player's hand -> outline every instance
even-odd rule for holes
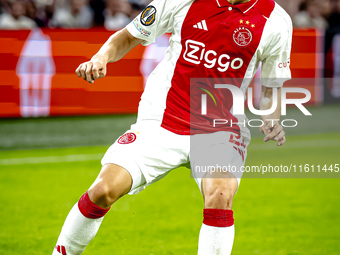
[[[108,64],[104,61],[100,59],[96,58],[92,58],[90,61],[82,63],[78,67],[75,71],[78,77],[82,78],[88,82],[92,84],[96,80],[105,76],[107,71],[106,64]]]
[[[277,146],[281,146],[286,142],[285,133],[282,126],[280,125],[278,121],[265,121],[264,125],[260,127],[260,131],[264,134],[266,135],[264,139],[265,142],[272,140],[278,142]]]

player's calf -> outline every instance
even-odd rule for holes
[[[126,194],[130,189],[132,183],[132,179],[129,173],[123,168],[119,166],[111,164],[107,164],[102,169],[97,179],[91,187],[79,200],[71,210],[65,222],[52,255],[77,255],[82,254],[87,245],[93,238],[96,234],[99,228],[104,216],[109,210],[110,206],[122,196]]]
[[[209,254],[213,255],[217,254],[226,255],[230,255],[232,249],[234,237],[234,221],[232,207],[233,197],[237,190],[238,184],[237,180],[231,173],[212,173],[205,176],[202,181],[202,190],[204,197],[205,208],[203,212],[204,219],[200,233],[199,240],[198,255],[204,255]]]

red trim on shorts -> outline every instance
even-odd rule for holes
[[[95,219],[103,217],[109,210],[111,208],[105,209],[104,209],[93,203],[90,199],[88,195],[88,192],[87,192],[79,199],[78,206],[78,207],[80,211],[86,218]]]
[[[203,213],[204,217],[203,223],[206,225],[216,227],[230,227],[230,226],[234,225],[233,211],[232,210],[214,209],[204,209]]]

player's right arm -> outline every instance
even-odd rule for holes
[[[155,42],[156,38],[167,32],[172,34],[173,30],[173,17],[175,10],[179,9],[180,4],[184,4],[190,0],[180,1],[179,5],[177,0],[154,0],[129,24],[125,28],[111,36],[108,40],[102,47],[97,54],[92,57],[90,61],[83,63],[77,68],[76,72],[78,76],[91,83],[95,80],[104,77],[107,71],[106,66],[108,62],[114,62],[119,60],[134,47],[141,43],[145,46]]]
[[[80,64],[76,70],[76,75],[81,78],[92,84],[96,79],[102,78],[106,75],[107,71],[107,63],[119,61],[122,58],[132,49],[144,41],[133,36],[132,36],[128,30],[124,28],[111,36],[101,48],[98,53],[93,56],[90,61]]]

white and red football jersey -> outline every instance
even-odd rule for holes
[[[191,84],[191,78],[241,80],[234,83],[245,93],[261,62],[262,62],[261,81],[262,85],[269,87],[281,87],[284,81],[291,78],[291,73],[289,68],[292,36],[292,23],[288,14],[273,0],[252,0],[244,4],[232,5],[226,0],[155,0],[137,17],[127,26],[128,31],[135,37],[144,40],[142,44],[147,45],[153,43],[155,39],[165,33],[171,33],[170,45],[166,52],[164,60],[160,63],[150,75],[140,102],[137,122],[148,120],[158,121],[163,128],[178,134],[187,135],[192,134],[191,129],[200,129],[199,125],[195,127],[193,114],[195,110],[191,102],[191,91],[198,88],[209,93],[209,84]],[[223,112],[224,117],[231,120],[235,123],[240,123],[242,117],[232,115],[233,99],[231,93],[221,89],[211,96],[222,103],[219,112]],[[224,126],[224,130],[241,133],[248,143],[250,139],[250,131],[242,125]],[[211,114],[211,120],[209,115],[198,120],[209,123],[215,115]]]

